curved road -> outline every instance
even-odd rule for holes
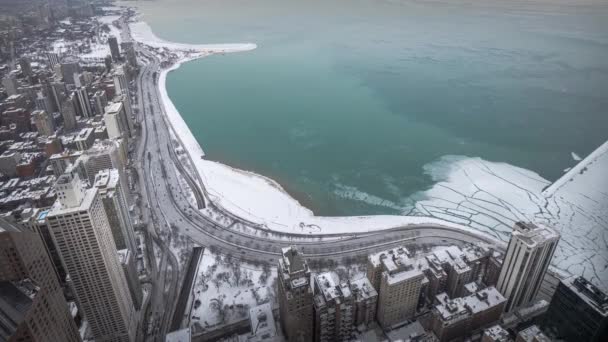
[[[152,214],[163,227],[173,224],[178,227],[181,233],[187,235],[194,243],[206,246],[214,245],[227,253],[238,255],[247,260],[268,261],[275,262],[282,247],[293,244],[301,248],[307,258],[340,258],[344,256],[363,255],[373,251],[411,242],[432,243],[448,243],[461,244],[465,242],[493,244],[495,241],[482,235],[446,226],[409,226],[362,234],[349,234],[320,239],[320,236],[291,234],[272,233],[272,237],[264,237],[265,234],[249,234],[224,227],[209,219],[191,206],[188,196],[182,192],[178,178],[178,172],[186,172],[183,168],[174,166],[174,145],[169,132],[170,127],[167,122],[156,84],[156,80],[160,71],[158,58],[148,50],[140,49],[139,51],[153,61],[143,67],[139,79],[139,84],[141,104],[145,110],[140,113],[143,133],[146,137],[140,147],[140,165],[152,208]],[[191,175],[183,175],[186,180]]]
[[[143,222],[147,223],[148,236],[161,248],[161,260],[158,269],[152,268],[152,287],[146,321],[155,327],[145,340],[162,341],[168,329],[177,302],[176,298],[183,276],[180,267],[184,267],[161,238],[161,231],[170,232],[172,226],[177,227],[180,233],[187,236],[194,244],[208,247],[213,246],[225,253],[250,261],[276,263],[282,247],[294,244],[301,249],[307,259],[333,259],[337,261],[345,257],[354,257],[405,244],[455,244],[474,243],[495,244],[495,240],[483,235],[446,226],[437,225],[399,227],[381,231],[359,234],[311,235],[276,233],[226,212],[210,203],[205,203],[205,189],[196,189],[198,207],[208,205],[236,221],[252,227],[256,234],[246,233],[220,225],[204,215],[190,203],[189,196],[182,191],[179,180],[180,174],[192,187],[202,183],[198,174],[192,175],[179,162],[174,147],[181,141],[172,141],[170,133],[172,129],[166,117],[157,85],[158,76],[161,70],[161,61],[158,55],[146,46],[136,43],[137,51],[148,60],[141,68],[136,80],[137,94],[138,121],[141,127],[141,135],[137,142],[133,166],[137,169],[143,208]],[[151,251],[151,242],[147,238],[148,247]]]

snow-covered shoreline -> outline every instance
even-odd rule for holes
[[[184,145],[192,160],[203,182],[208,194],[215,203],[234,214],[278,232],[293,233],[327,234],[346,233],[362,233],[407,226],[441,226],[464,230],[476,234],[485,239],[492,240],[491,236],[462,225],[430,217],[380,215],[370,216],[332,217],[319,217],[288,194],[276,181],[250,171],[239,170],[220,163],[203,159],[204,151],[185,122],[169,96],[166,85],[167,75],[178,68],[184,63],[216,53],[241,52],[256,49],[256,44],[218,44],[208,45],[204,44],[194,45],[170,43],[156,37],[150,28],[144,21],[129,24],[132,36],[137,41],[153,47],[191,51],[198,51],[180,59],[170,67],[162,70],[159,76],[158,87],[169,123]]]
[[[608,173],[608,142],[579,162],[561,178],[552,184],[534,172],[511,165],[462,156],[446,156],[426,166],[425,170],[437,182],[434,186],[414,196],[416,200],[412,216],[385,215],[348,217],[319,217],[292,197],[275,181],[249,171],[239,170],[220,163],[203,159],[204,151],[169,97],[166,87],[166,78],[169,72],[176,70],[185,62],[215,53],[248,51],[256,48],[255,44],[195,45],[169,43],[157,38],[148,25],[142,22],[130,25],[133,36],[137,41],[151,46],[186,51],[183,58],[160,74],[158,86],[168,120],[189,154],[211,200],[226,211],[276,232],[307,234],[357,234],[399,227],[441,226],[471,232],[485,239],[504,242],[508,240],[514,221],[525,220],[548,224],[558,230],[562,237],[552,264],[564,271],[584,276],[598,285],[608,284],[608,246],[603,242],[608,240],[608,177],[601,178],[602,173]]]

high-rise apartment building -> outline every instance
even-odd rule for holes
[[[81,116],[88,118],[93,116],[93,112],[90,105],[90,100],[87,91],[85,87],[78,87],[75,92],[77,96],[78,103],[79,109],[80,107]]]
[[[399,247],[388,250],[372,254],[368,256],[367,272],[367,277],[378,293],[377,320],[384,328],[389,328],[399,324],[409,319],[414,315],[419,302],[423,282],[427,282],[426,278],[421,267],[416,266],[414,260],[410,259],[411,253],[404,247]]]
[[[61,108],[61,113],[63,118],[64,124],[64,129],[67,131],[71,131],[75,129],[77,125],[76,116],[75,98],[72,96],[63,101]]]
[[[105,107],[107,106],[108,102],[106,94],[107,93],[103,90],[98,90],[93,96],[94,106],[96,115],[103,115],[105,112]]]
[[[120,179],[123,184],[123,189],[127,194],[126,177],[125,170],[127,163],[127,156],[122,145],[122,140],[104,140],[100,141],[95,141],[92,147],[85,151],[81,157],[82,165],[85,170],[84,175],[87,179],[89,184],[93,185],[96,177],[99,172],[106,169],[117,169],[119,173]]]
[[[36,97],[35,99],[35,103],[36,109],[45,111],[45,112],[49,113],[53,113],[54,111],[54,106],[51,99],[43,94],[42,92],[38,92]]]
[[[121,118],[125,127],[129,127],[127,133],[131,136],[134,131],[134,123],[132,117],[132,112],[131,103],[127,92],[122,94],[118,95],[112,101],[116,103],[119,102],[123,104],[124,114]]]
[[[113,80],[114,80],[115,90],[116,95],[124,94],[128,95],[129,93],[128,84],[128,79],[123,66],[120,66],[116,68],[116,69]]]
[[[57,109],[61,110],[62,106],[63,103],[66,98],[68,93],[67,88],[64,82],[60,82],[54,81],[56,82],[49,82],[50,88],[50,92],[49,96],[51,97],[54,102]]]
[[[138,311],[141,307],[143,299],[143,294],[137,271],[136,260],[134,252],[133,253],[127,248],[118,251],[118,255],[120,263],[123,269],[127,282],[133,303],[133,304]]]
[[[115,62],[120,60],[120,51],[118,41],[116,37],[113,36],[108,38],[108,43],[109,45],[112,58]]]
[[[0,339],[11,341],[58,341],[75,342],[81,340],[76,326],[68,310],[67,304],[53,267],[39,234],[0,219]]]
[[[555,337],[560,340],[573,341],[604,341],[608,334],[608,295],[602,291],[597,287],[582,277],[573,277],[563,280],[561,280],[553,297],[544,318],[543,329]]]
[[[496,287],[507,299],[505,310],[510,311],[518,307],[526,305],[533,301],[539,290],[559,240],[559,234],[550,228],[529,223],[517,222],[514,227],[504,260]]]
[[[354,298],[348,284],[344,282],[341,283],[337,274],[333,272],[325,272],[315,276],[314,280],[315,294],[313,301],[314,313],[314,341],[320,342],[341,341],[350,341],[353,329],[353,325],[355,318]]]
[[[419,302],[423,282],[426,279],[423,272],[405,255],[399,255],[389,254],[380,261],[383,269],[380,282],[377,316],[377,319],[381,326],[386,329],[400,324],[414,316]]]
[[[53,135],[55,131],[55,127],[53,119],[51,115],[45,111],[41,110],[34,110],[31,115],[33,119],[38,133],[43,136],[49,136]]]
[[[99,192],[97,188],[85,189],[77,173],[70,167],[64,174],[58,178],[55,188],[58,198],[46,217],[51,233],[60,253],[64,265],[70,277],[70,282],[80,308],[90,325],[95,341],[135,341],[137,318],[127,281],[117,255],[117,250]]]
[[[280,311],[281,326],[286,338],[291,342],[307,342],[313,340],[313,294],[310,282],[310,271],[306,262],[295,247],[287,247],[282,250],[282,256],[279,260],[278,271],[279,307]]]
[[[355,312],[355,318],[354,322],[355,326],[364,325],[368,325],[376,321],[376,313],[378,294],[367,277],[363,277],[358,279],[350,281],[350,288],[354,298]]]
[[[80,73],[80,67],[78,58],[74,56],[66,56],[60,65],[61,76],[63,80],[66,84],[74,84],[74,74]]]
[[[123,104],[120,102],[110,104],[106,107],[106,111],[104,115],[104,119],[106,126],[109,139],[116,139],[125,138],[128,134],[129,130],[124,119],[126,116]]]
[[[122,187],[119,177],[119,172],[115,169],[106,169],[99,172],[95,177],[94,186],[98,189],[99,195],[102,201],[112,232],[117,249],[121,250],[127,248],[133,253],[137,253],[134,230],[128,210],[127,198]]]

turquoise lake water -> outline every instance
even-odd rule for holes
[[[445,155],[460,155],[507,163],[532,170],[549,180],[556,180],[573,162],[571,151],[583,156],[608,139],[608,1],[578,1],[576,7],[565,1],[403,1],[341,0],[315,1],[241,0],[160,0],[139,4],[145,19],[158,36],[171,41],[191,43],[257,43],[259,48],[251,52],[218,55],[188,63],[169,75],[167,82],[169,95],[210,159],[265,175],[280,182],[295,197],[319,215],[399,214],[407,212],[412,199],[434,183],[423,167]]]

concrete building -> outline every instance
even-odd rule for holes
[[[124,112],[124,116],[121,116],[121,119],[125,127],[128,127],[128,133],[131,137],[135,129],[134,124],[132,117],[132,110],[130,100],[128,94],[124,94],[117,95],[113,100],[114,103],[119,102],[123,104]]]
[[[383,328],[387,329],[400,324],[413,317],[416,311],[419,301],[423,283],[427,280],[421,269],[415,266],[413,261],[409,258],[410,252],[404,247],[399,247],[389,250],[373,254],[368,257],[368,262],[367,275],[372,285],[377,286],[378,294],[377,320]]]
[[[376,321],[376,313],[378,294],[367,277],[363,277],[356,280],[350,281],[350,288],[354,298],[355,314],[354,324],[357,326],[362,325],[368,325]]]
[[[320,342],[343,341],[349,341],[353,330],[353,326],[355,319],[354,297],[347,283],[341,283],[337,274],[333,272],[325,272],[315,276],[314,281],[315,294],[313,299],[314,315],[314,341]]]
[[[515,342],[551,342],[551,339],[546,336],[536,325],[532,325],[532,326],[520,331],[517,335]],[[582,340],[575,340],[578,341],[584,341]]]
[[[85,87],[80,87],[76,89],[75,94],[76,92],[79,108],[80,108],[81,116],[88,118],[93,117],[93,112],[90,105],[90,100],[87,91]]]
[[[49,67],[52,69],[56,66],[54,65],[58,65],[60,60],[59,55],[56,53],[48,53],[46,54],[48,63],[49,63]]]
[[[491,325],[499,320],[505,306],[506,300],[494,287],[488,287],[472,295],[464,297],[451,299],[447,294],[441,294],[437,296],[439,304],[434,307],[432,311],[432,318],[431,327],[437,338],[441,341],[450,341],[457,338],[468,336],[474,331],[483,327]]]
[[[0,173],[1,173],[7,176],[12,177],[16,176],[17,172],[17,166],[21,159],[22,154],[18,152],[9,151],[5,151],[4,153],[0,155]]]
[[[16,95],[20,92],[18,92],[19,85],[15,75],[13,74],[8,74],[7,76],[2,79],[2,84],[8,96],[15,95]]]
[[[513,341],[510,336],[509,332],[499,325],[494,325],[484,330],[481,340],[481,342],[509,342]]]
[[[62,105],[66,98],[68,93],[67,88],[64,82],[54,81],[56,82],[50,82],[50,94],[48,94],[49,98],[50,96],[54,102],[56,107],[60,110],[61,110]]]
[[[12,108],[5,110],[2,114],[2,125],[9,126],[13,124],[15,125],[15,129],[17,133],[23,133],[31,131],[31,119],[30,112],[24,108],[20,107],[18,108]]]
[[[108,102],[106,94],[107,93],[103,90],[98,90],[93,96],[94,106],[96,115],[103,115],[105,112],[105,107],[107,106]]]
[[[123,66],[119,66],[114,73],[114,77],[113,80],[114,80],[115,92],[116,95],[124,94],[128,95],[129,94],[129,90],[128,86],[129,84],[128,79]]]
[[[92,127],[88,127],[82,129],[74,138],[73,142],[76,148],[81,151],[85,151],[92,147],[94,143],[95,139],[94,133],[95,129]]]
[[[48,113],[53,113],[54,111],[54,106],[51,99],[43,94],[42,92],[38,92],[36,97],[35,100],[35,105],[38,110],[42,110]]]
[[[35,110],[31,115],[33,119],[38,133],[42,136],[52,136],[55,132],[55,127],[52,115],[47,112],[43,110]]]
[[[598,288],[582,277],[572,277],[560,281],[549,307],[545,315],[542,326],[545,331],[560,340],[573,341],[604,341],[608,334],[608,296]]]
[[[39,235],[10,223],[0,218],[0,323],[0,339],[11,341],[61,341],[74,342],[81,341],[77,328],[68,310],[67,304],[61,288],[54,273],[54,269]]]
[[[80,68],[79,61],[77,57],[71,56],[63,59],[65,60],[60,64],[61,68],[61,76],[63,80],[66,84],[74,84],[74,74],[80,74]]]
[[[22,221],[18,223],[23,227],[38,233],[42,240],[46,251],[52,263],[58,281],[62,286],[66,284],[66,279],[67,273],[63,266],[59,252],[52,238],[46,219],[49,210],[32,209],[30,208],[21,212]]]
[[[107,217],[97,188],[85,189],[76,172],[69,167],[65,174],[59,177],[55,186],[58,199],[49,212],[46,218],[53,238],[59,250],[64,265],[70,277],[70,282],[80,310],[88,320],[95,341],[127,341],[131,342],[135,340],[137,323],[136,314],[127,281],[117,256],[117,251]]]
[[[517,222],[514,227],[501,270],[497,284],[497,289],[507,298],[506,311],[510,311],[518,307],[526,305],[533,301],[538,292],[559,240],[559,234],[552,229],[531,223]]]
[[[253,307],[249,311],[249,317],[251,332],[248,334],[240,335],[237,342],[278,342],[284,340],[277,336],[277,331],[270,302]]]
[[[19,63],[21,70],[22,74],[26,77],[28,77],[28,78],[32,76],[32,70],[31,63],[28,57],[22,57],[19,59]]]
[[[122,45],[123,51],[125,51],[127,57],[127,61],[131,67],[136,68],[138,67],[137,57],[133,42],[124,42],[120,45]]]
[[[106,169],[99,172],[95,178],[94,185],[98,190],[102,202],[109,222],[117,249],[121,250],[127,248],[133,253],[137,253],[134,229],[132,223],[128,210],[128,205],[126,197],[119,178],[118,170],[114,169]]]
[[[64,124],[64,129],[69,132],[73,130],[77,127],[76,114],[75,99],[72,95],[72,97],[66,98],[61,105],[61,113],[63,118]]]
[[[137,271],[135,252],[133,253],[127,249],[122,249],[118,251],[118,256],[126,278],[133,302],[134,307],[138,310],[140,309],[142,304],[143,298],[143,294]]]
[[[310,271],[306,262],[302,257],[296,248],[292,247],[283,248],[282,252],[282,256],[279,260],[278,271],[278,294],[281,324],[285,337],[291,342],[307,342],[313,340],[313,294],[310,282]]]
[[[127,136],[129,131],[128,127],[125,123],[124,119],[126,116],[123,104],[119,102],[117,103],[113,103],[106,107],[106,111],[104,115],[104,119],[108,133],[109,139],[124,138]]]
[[[75,163],[78,158],[83,154],[82,151],[74,151],[66,150],[60,153],[52,155],[49,159],[51,165],[53,170],[53,174],[57,177],[61,176],[71,164]]]
[[[118,42],[116,37],[112,36],[108,38],[108,42],[110,49],[111,55],[114,62],[116,62],[120,60],[120,51]]]

